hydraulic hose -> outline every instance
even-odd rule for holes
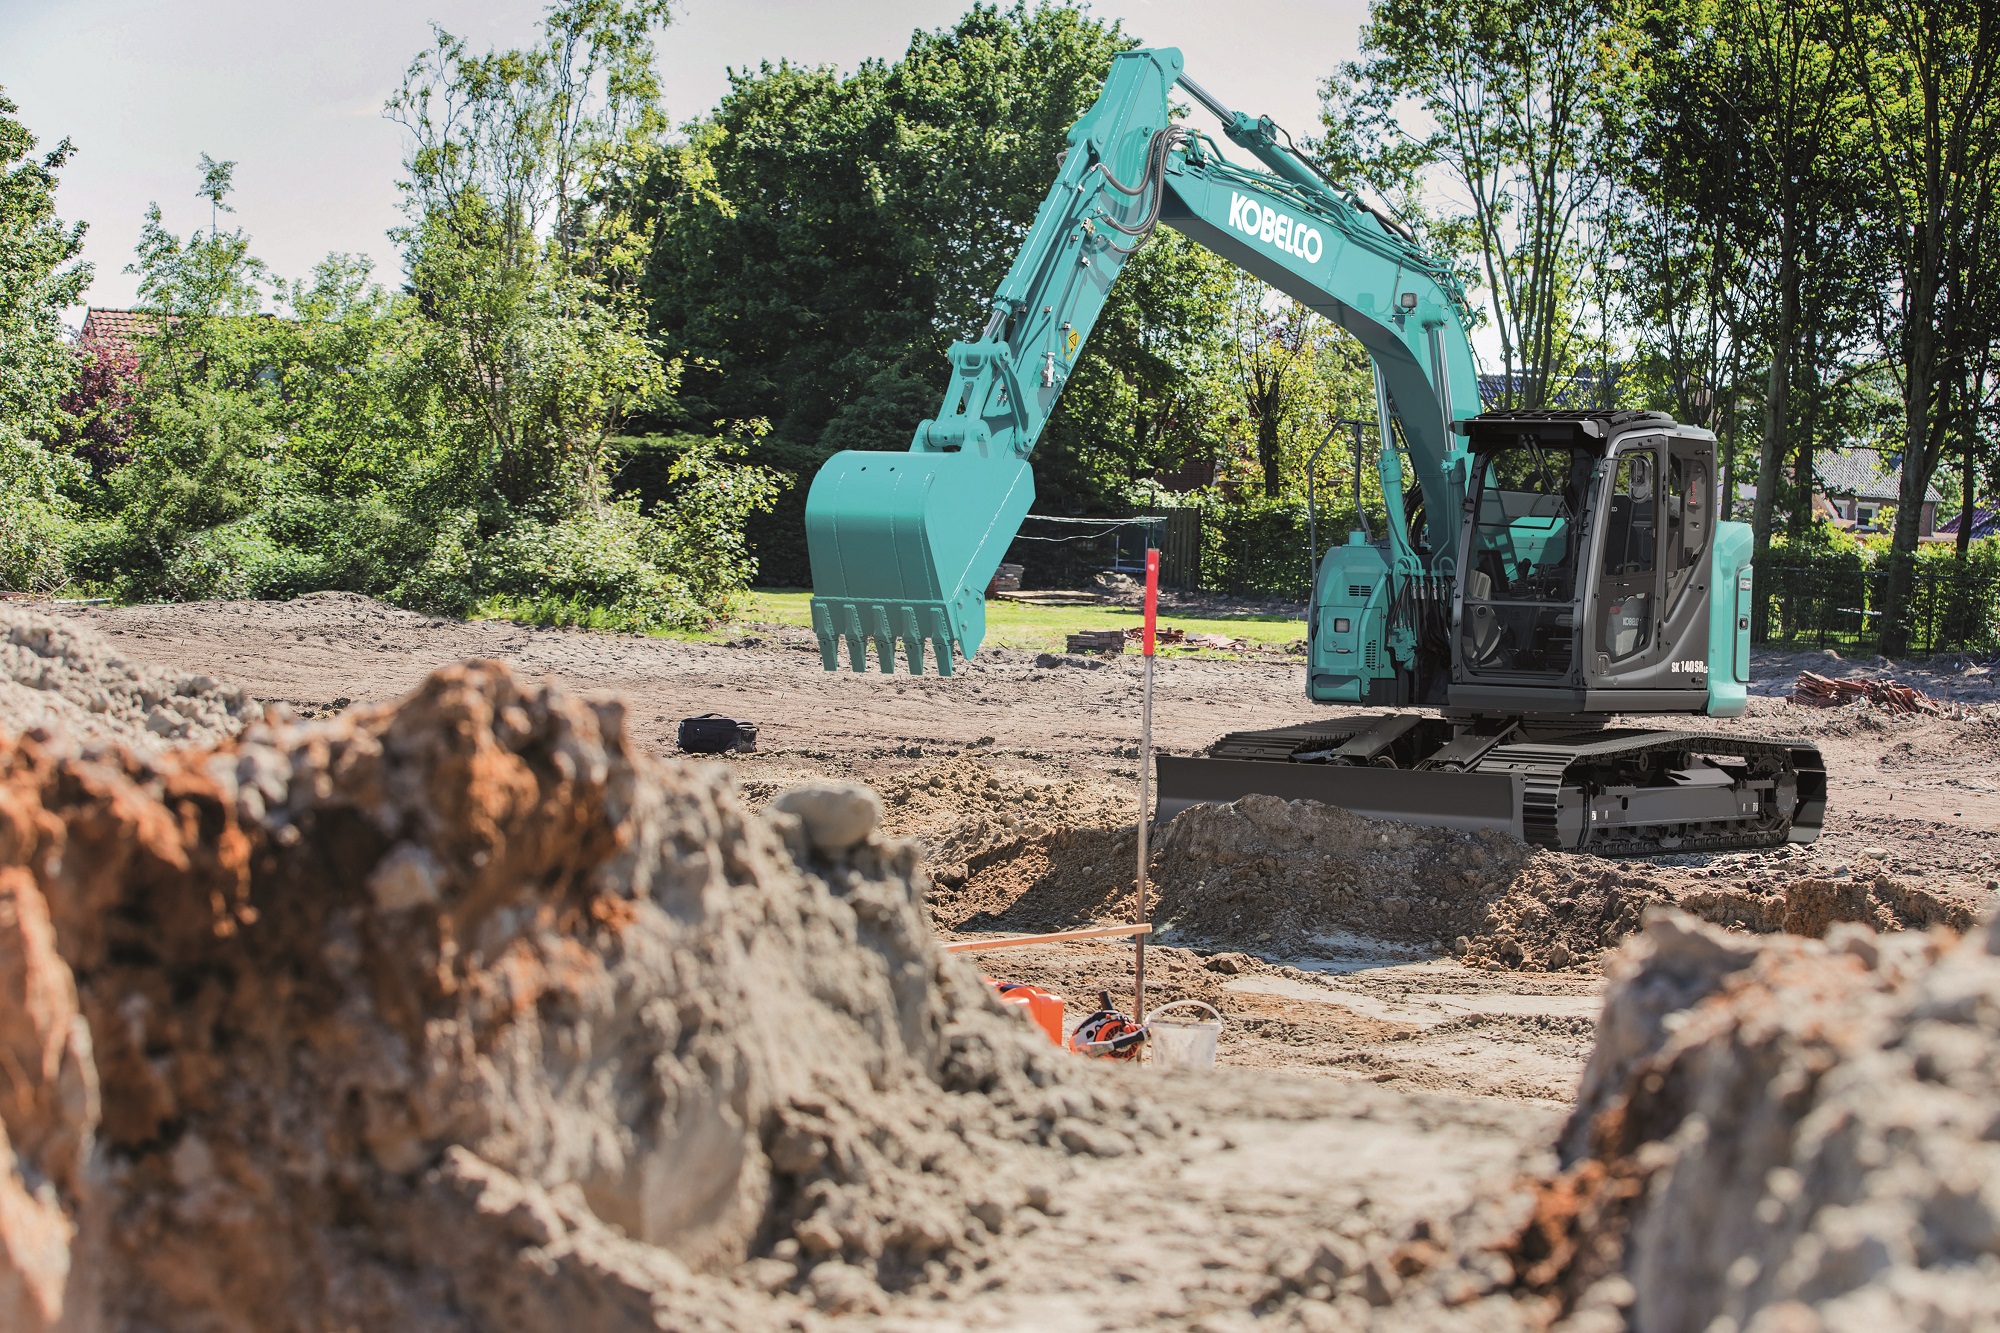
[[[1149,139],[1145,169],[1137,187],[1126,187],[1101,162],[1093,165],[1115,189],[1134,198],[1151,190],[1145,214],[1136,223],[1127,224],[1104,214],[1101,219],[1105,225],[1135,239],[1130,247],[1121,247],[1106,241],[1107,248],[1122,257],[1133,254],[1158,225],[1164,198],[1164,177],[1168,154],[1188,138],[1188,131],[1182,126],[1172,125],[1158,131]]]

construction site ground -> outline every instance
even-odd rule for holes
[[[1825,756],[1831,789],[1824,836],[1811,847],[1613,863],[1583,856],[1536,860],[1526,888],[1485,867],[1431,877],[1409,917],[1303,932],[1253,908],[1222,926],[1170,931],[1149,952],[1149,1004],[1190,997],[1215,1005],[1226,1016],[1217,1075],[1125,1074],[1152,1081],[1194,1131],[1192,1151],[1080,1156],[1052,1206],[1008,1217],[998,1257],[969,1283],[884,1297],[873,1318],[892,1328],[1251,1327],[1255,1302],[1288,1243],[1312,1235],[1386,1236],[1459,1205],[1479,1183],[1545,1164],[1591,1048],[1612,932],[1557,937],[1572,899],[1628,904],[1707,903],[1710,920],[1801,882],[1896,884],[1920,925],[1986,910],[2000,872],[2000,686],[1983,665],[1896,667],[1895,677],[1945,701],[1950,715],[1904,717],[1873,708],[1804,709],[1785,698],[1799,670],[1835,676],[1890,670],[1815,653],[1760,654],[1748,717],[1688,726],[1812,740]],[[680,718],[715,711],[757,723],[758,751],[723,759],[753,803],[811,776],[857,778],[883,795],[886,832],[918,840],[934,882],[929,907],[937,932],[948,939],[1049,931],[1122,920],[1131,912],[1141,662],[992,649],[948,678],[825,673],[810,634],[793,625],[743,624],[725,642],[693,642],[424,617],[351,594],[316,594],[290,602],[48,608],[91,626],[131,661],[214,676],[309,718],[404,696],[440,665],[469,658],[501,658],[523,677],[625,698],[634,735],[669,756]],[[1163,753],[1196,754],[1224,732],[1324,716],[1302,699],[1303,659],[1270,651],[1234,659],[1182,658],[1159,664],[1154,732]],[[1060,990],[1077,1017],[1102,989],[1129,1005],[1132,949],[1126,941],[1088,941],[986,954],[989,973]],[[1378,890],[1400,910],[1410,885],[1384,880]],[[1191,879],[1200,867],[1167,865],[1159,873]]]

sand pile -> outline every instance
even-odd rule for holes
[[[263,710],[240,690],[205,675],[178,675],[128,662],[97,637],[67,621],[37,613],[17,604],[0,603],[0,713],[17,732],[40,728],[64,732],[85,743],[127,745],[152,754],[172,744],[211,744],[235,733]]]
[[[1559,1329],[1579,1333],[1685,1329],[1750,1333],[1869,1333],[1882,1329],[1982,1330],[2000,1322],[2000,1155],[1992,1146],[2000,1073],[2000,929],[1989,923],[1962,938],[1950,930],[1879,935],[1857,924],[1838,925],[1825,940],[1734,935],[1680,913],[1660,913],[1619,957],[1576,1109],[1561,1142],[1562,1172],[1479,1200],[1449,1221],[1420,1223],[1401,1245],[1365,1252],[1329,1237],[1321,1262],[1279,1261],[1262,1307],[1288,1327],[1451,1330]]]
[[[214,752],[96,757],[59,742],[0,741],[0,1040],[11,1096],[0,1104],[0,1326],[217,1330],[776,1329],[877,1302],[881,1288],[949,1282],[1025,1210],[1044,1208],[1062,1155],[1127,1153],[1172,1126],[1076,1068],[990,1003],[968,967],[936,951],[922,914],[916,850],[880,837],[867,793],[830,783],[781,796],[763,816],[745,810],[720,766],[655,765],[635,749],[619,705],[521,687],[496,663],[442,670],[404,703],[302,728],[256,724]]]
[[[2000,1157],[1992,1143],[2000,1086],[2000,928],[1885,936],[1845,924],[1819,942],[1783,937],[1755,942],[1674,916],[1657,921],[1619,964],[1563,1150],[1571,1169],[1546,1192],[1532,1237],[1544,1242],[1533,1277],[1563,1300],[1607,1309],[1599,1327],[1871,1330],[1887,1328],[1983,1328],[2000,1322]]]

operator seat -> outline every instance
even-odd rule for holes
[[[1472,664],[1478,666],[1492,665],[1497,659],[1506,630],[1496,610],[1490,603],[1494,589],[1493,577],[1482,569],[1474,569],[1467,574],[1464,604],[1463,651]]]

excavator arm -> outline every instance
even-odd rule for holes
[[[912,674],[923,672],[927,643],[942,675],[977,651],[984,634],[984,592],[1034,499],[1029,458],[1122,266],[1156,225],[1169,225],[1357,336],[1373,358],[1383,433],[1382,480],[1392,516],[1401,512],[1403,471],[1388,422],[1398,420],[1428,514],[1456,516],[1466,491],[1466,456],[1450,430],[1454,416],[1478,410],[1477,379],[1465,325],[1467,302],[1448,268],[1422,252],[1398,226],[1328,180],[1290,148],[1273,122],[1232,112],[1184,74],[1179,51],[1163,47],[1116,55],[1098,100],[1072,128],[1058,174],[993,302],[981,336],[950,347],[951,376],[939,414],[919,425],[908,453],[846,451],[832,456],[812,482],[806,515],[814,588],[812,618],[826,668],[838,669],[843,643],[852,668],[865,671],[871,642],[883,672],[892,671],[899,642]],[[1418,550],[1393,517],[1383,596],[1393,602],[1401,584],[1449,572],[1449,554]],[[1214,141],[1173,120],[1169,100],[1176,83],[1221,120],[1225,138],[1258,160],[1261,171],[1228,161]]]

